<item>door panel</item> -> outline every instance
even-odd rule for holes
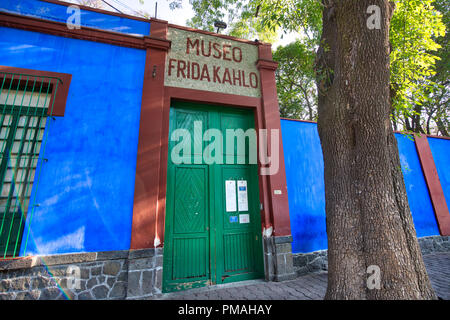
[[[260,226],[260,222],[257,179],[252,179],[252,165],[228,165],[220,168],[220,182],[222,193],[221,197],[217,199],[216,214],[216,219],[221,221],[221,226],[217,228],[216,235],[218,239],[218,247],[220,242],[223,247],[223,259],[217,261],[217,283],[222,283],[248,279],[259,278],[262,274],[262,248]],[[226,195],[225,181],[229,180],[236,181],[236,199],[238,203],[236,206],[236,211],[231,212],[227,212],[224,202]],[[239,193],[238,181],[246,181],[247,203],[247,210],[243,210],[239,205]]]
[[[253,249],[251,245],[252,237],[252,232],[239,232],[233,233],[224,234],[224,270],[225,274],[229,274],[237,272],[241,273],[246,272],[250,272],[253,268]]]
[[[207,191],[206,170],[208,168],[202,167],[182,167],[180,166],[175,168],[175,194],[176,196],[174,206],[175,217],[174,226],[174,234],[192,233],[203,233],[207,231],[207,224],[208,222],[206,202]]]
[[[171,191],[170,196],[171,202],[167,204],[166,227],[166,238],[164,260],[164,287],[166,291],[170,291],[199,286],[206,284],[210,280],[209,255],[209,212],[208,170],[207,166],[176,165],[169,170],[174,175],[169,175]]]

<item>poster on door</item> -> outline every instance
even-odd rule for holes
[[[236,210],[236,181],[234,180],[227,180],[225,181],[226,205],[226,212],[235,212]]]
[[[238,211],[242,212],[247,211],[248,211],[248,198],[247,185],[247,181],[245,180],[239,180],[237,181],[238,195]]]

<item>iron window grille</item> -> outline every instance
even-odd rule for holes
[[[30,223],[36,206],[35,197],[38,186],[43,157],[48,133],[49,119],[52,115],[57,90],[62,80],[55,77],[30,75],[20,73],[0,72],[0,161],[0,258],[9,258],[18,256],[23,242],[25,250],[28,242]],[[27,230],[24,228],[28,217],[28,224]]]

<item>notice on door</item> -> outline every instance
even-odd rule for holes
[[[246,223],[250,223],[250,218],[249,214],[240,214],[239,217],[239,223],[243,224]]]
[[[237,181],[238,193],[238,211],[242,212],[244,211],[248,211],[248,198],[247,185],[247,181],[245,180],[239,180]]]
[[[225,183],[226,203],[226,212],[233,212],[237,211],[236,208],[236,181],[234,180],[226,180]]]

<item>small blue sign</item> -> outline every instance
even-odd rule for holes
[[[230,219],[230,223],[237,223],[238,221],[238,217],[236,216],[230,216],[229,221]]]
[[[239,191],[245,191],[246,189],[246,187],[244,186],[239,186]]]

